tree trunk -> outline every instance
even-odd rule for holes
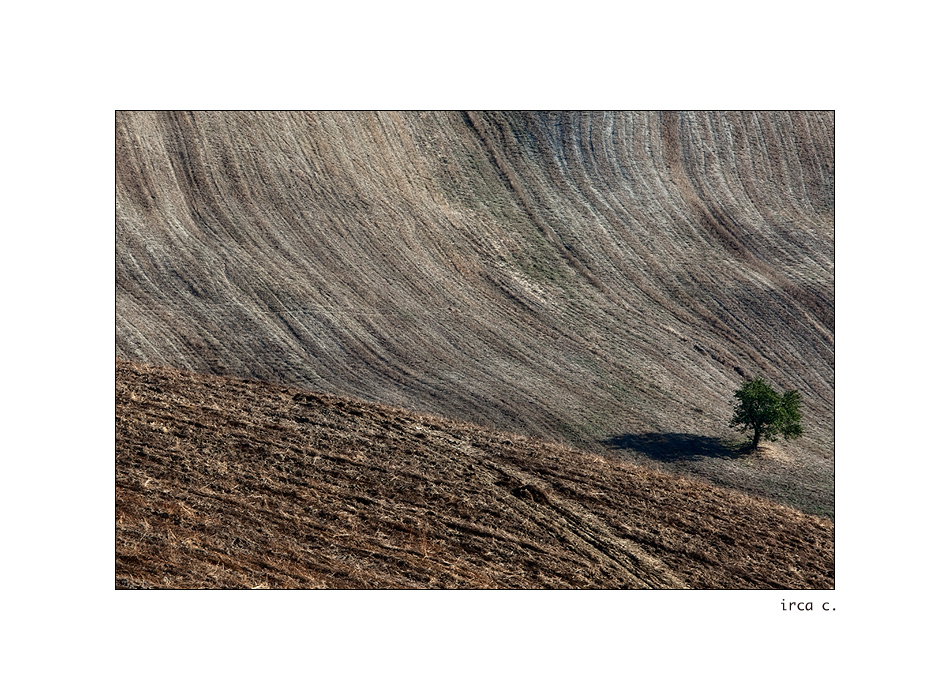
[[[757,425],[754,429],[754,434],[751,449],[754,450],[758,447],[761,435],[761,429]]]

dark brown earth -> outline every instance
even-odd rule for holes
[[[203,375],[116,361],[116,588],[832,588],[834,584],[834,524],[762,499],[539,440],[385,406],[252,381]]]
[[[116,356],[124,360],[252,379],[383,403],[543,439],[761,495],[812,514],[834,518],[834,113],[808,112],[518,113],[402,112],[122,113],[116,114]],[[778,443],[758,457],[737,456],[731,449],[728,425],[732,393],[743,379],[758,375],[803,395],[805,436],[793,443]]]

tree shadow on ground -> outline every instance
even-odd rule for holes
[[[651,459],[664,462],[695,461],[707,458],[719,458],[726,459],[733,458],[749,453],[749,445],[734,444],[717,437],[704,436],[684,433],[652,433],[617,435],[601,442],[612,449],[636,451]]]

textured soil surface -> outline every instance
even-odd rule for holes
[[[547,442],[390,407],[247,380],[203,375],[116,361],[116,588],[832,588],[834,584],[834,523],[762,499]]]
[[[622,529],[627,507],[641,497],[624,473],[634,462],[769,498],[808,513],[834,518],[834,113],[641,113],[290,112],[136,113],[116,115],[116,357],[122,360],[257,380],[385,404],[556,442],[611,458],[574,467],[527,442],[465,457],[490,461],[514,474],[471,465],[474,492],[424,483],[431,466],[417,465],[399,494],[439,487],[459,499],[498,498],[491,507],[529,515],[542,506],[503,490],[482,492],[494,480],[540,478],[565,507],[564,524],[588,517],[618,542],[645,544]],[[802,393],[805,435],[796,443],[777,443],[755,458],[734,454],[728,428],[733,390],[753,375]],[[650,580],[705,585],[664,554],[661,568],[630,568],[612,543],[608,554],[579,542],[563,562],[543,570],[561,585],[639,585]],[[434,538],[425,521],[378,505],[388,492],[379,474],[406,469],[405,459],[374,452],[369,512],[382,520],[408,518],[410,531],[388,530],[399,551],[381,582],[444,586],[477,582],[448,568],[394,577],[414,538]],[[465,549],[440,525],[453,565],[479,571],[485,584],[508,585],[482,555]],[[275,495],[234,461],[227,461],[238,497],[276,506]],[[134,473],[177,490],[187,476],[142,456]],[[307,493],[328,476],[295,476],[269,471],[275,488]],[[360,473],[354,457],[341,454],[333,472],[341,489]],[[379,429],[388,449],[404,444],[431,451],[414,434]],[[345,556],[326,564],[325,585],[355,574]],[[172,517],[223,518],[197,506],[193,516],[173,511],[171,495],[160,512]],[[276,428],[263,426],[267,453],[283,454]],[[327,511],[312,527],[345,525],[345,512]],[[162,421],[185,420],[212,430],[212,416],[188,413]],[[603,505],[569,480],[582,474],[590,493],[611,493]],[[288,398],[280,424],[296,424],[295,404]],[[213,471],[200,473],[206,489],[224,488]],[[602,566],[602,573],[567,575],[574,558],[585,571]],[[524,571],[510,585],[547,582]],[[260,583],[304,583],[286,573]],[[544,474],[545,458],[566,472],[558,476]],[[233,545],[214,539],[219,557]],[[769,577],[749,574],[755,585],[768,585]],[[359,436],[362,423],[338,429]],[[291,499],[280,508],[305,507]]]
[[[116,586],[120,588],[404,588],[830,588],[834,577],[834,114],[814,112],[510,113],[460,112],[116,113]],[[728,427],[735,388],[756,375],[802,394],[804,437],[748,453]]]

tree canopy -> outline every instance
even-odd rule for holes
[[[794,389],[780,395],[771,385],[761,378],[755,378],[744,383],[734,394],[737,401],[730,425],[741,432],[753,430],[751,449],[757,448],[762,437],[775,442],[780,435],[787,440],[800,437],[803,431],[800,423],[801,417],[801,394]]]

